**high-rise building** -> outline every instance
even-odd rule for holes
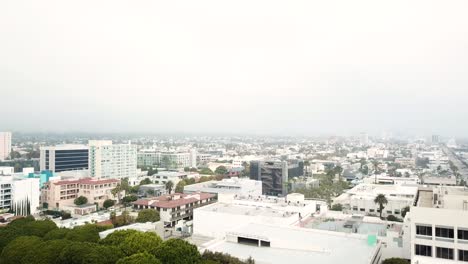
[[[284,196],[288,194],[288,182],[289,178],[303,176],[304,172],[304,163],[302,160],[298,160],[282,161],[276,160],[274,161],[252,161],[250,165],[250,179],[254,180],[258,180],[262,182],[262,190],[264,195]]]
[[[104,140],[89,140],[89,172],[91,177],[102,178],[131,178],[137,176],[137,149],[135,145],[127,144],[112,144],[112,141]]]
[[[367,133],[361,133],[360,136],[360,144],[361,146],[365,146],[369,145],[369,138]]]
[[[49,170],[53,172],[58,172],[76,170],[84,170],[88,169],[88,146],[84,145],[59,145],[55,146],[40,147],[40,171]]]
[[[438,135],[432,135],[432,144],[439,144],[440,142],[440,136]]]
[[[0,161],[5,160],[7,159],[11,152],[11,147],[12,149],[11,142],[12,136],[11,132],[0,132]]]
[[[146,151],[142,151],[137,154],[138,166],[151,166],[155,165],[170,169],[176,169],[188,167],[197,167],[197,155],[196,150],[193,149],[188,152],[166,152]]]

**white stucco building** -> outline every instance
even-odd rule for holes
[[[135,145],[127,144],[112,144],[112,141],[102,140],[89,140],[89,172],[91,177],[102,178],[129,178],[137,176],[137,151]]]
[[[248,196],[248,195],[257,196],[262,195],[262,185],[261,181],[252,180],[245,178],[240,178],[235,177],[228,179],[224,179],[220,181],[210,181],[188,185],[184,187],[184,193],[194,193],[201,192],[218,194],[223,193],[228,193],[241,195]]]
[[[370,184],[362,183],[349,190],[333,200],[333,204],[342,204],[345,211],[355,214],[370,215],[379,216],[379,205],[374,202],[374,200],[379,194],[383,194],[388,201],[382,213],[383,218],[384,217],[391,215],[401,218],[401,213],[402,209],[408,206],[412,206],[416,198],[418,190],[418,186],[411,186],[392,184],[394,185],[388,185]]]
[[[11,209],[16,215],[22,215],[35,214],[39,208],[40,186],[40,178],[27,178],[11,176],[0,176],[0,210],[7,210]]]
[[[7,159],[10,154],[12,146],[11,142],[12,138],[12,136],[11,132],[0,132],[0,161],[5,160]]]

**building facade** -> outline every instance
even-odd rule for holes
[[[89,156],[88,153],[88,146],[84,145],[59,145],[57,146],[49,146],[40,148],[40,170],[43,171],[48,170],[54,172],[68,171],[75,170],[84,170],[88,169]]]
[[[304,172],[304,164],[302,160],[279,161],[252,161],[250,164],[250,179],[257,180],[262,182],[262,186],[263,194],[267,195],[282,196],[287,195],[288,191],[288,181],[290,178],[303,176]]]
[[[119,178],[117,179],[137,177],[137,153],[136,146],[129,144],[112,144],[112,141],[98,140],[91,140],[89,143],[89,172],[91,177],[102,178]]]
[[[12,176],[2,176],[0,179],[0,210],[11,210],[16,215],[20,215],[24,216],[37,213],[39,206],[39,198],[40,194],[39,185],[39,179],[33,178],[19,178]]]
[[[440,186],[436,187],[420,188],[416,205],[412,207],[410,212],[405,220],[411,224],[411,257],[412,263],[424,264],[436,263],[443,264],[468,262],[468,189],[461,187],[453,187]]]
[[[96,204],[102,208],[104,200],[111,199],[113,200],[117,198],[112,194],[112,190],[116,187],[120,180],[116,179],[101,179],[83,178],[85,179],[65,180],[53,180],[45,183],[41,191],[41,203],[50,209],[61,210],[68,208],[74,204],[74,200],[80,196],[83,196],[87,198],[89,204]]]
[[[259,181],[242,178],[233,178],[229,179],[224,179],[220,181],[210,181],[188,185],[184,187],[184,193],[196,193],[200,192],[217,194],[224,193],[228,193],[247,196],[249,195],[253,196],[257,196],[262,195],[262,183]]]
[[[192,220],[193,216],[193,210],[200,207],[213,203],[216,201],[215,195],[206,193],[186,194],[175,193],[175,194],[166,195],[158,197],[139,200],[133,203],[135,209],[156,209],[160,214],[161,221],[163,221],[165,226],[175,226],[179,220]]]
[[[12,144],[11,145],[12,136],[11,132],[0,132],[0,161],[6,160],[9,156],[11,152]]]

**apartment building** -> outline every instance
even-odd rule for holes
[[[409,222],[411,226],[411,261],[415,264],[430,264],[434,263],[441,264],[468,262],[468,189],[463,187],[438,186],[434,187],[420,188],[415,206],[412,207],[410,212],[405,220]]]
[[[136,146],[129,144],[112,144],[112,141],[100,140],[89,140],[89,172],[91,177],[102,178],[114,178],[119,179],[137,177],[137,153]]]
[[[6,160],[9,156],[11,152],[12,146],[11,142],[12,138],[12,136],[11,132],[0,132],[0,161]]]
[[[37,213],[39,206],[39,198],[40,194],[39,187],[39,179],[33,178],[27,178],[11,176],[0,176],[0,211],[6,211],[10,210],[14,212],[15,215],[22,215],[24,216]]]
[[[191,149],[190,151],[178,152],[169,152],[147,151],[142,151],[138,153],[138,166],[150,166],[157,165],[165,168],[172,169],[178,169],[188,167],[197,167],[197,154],[195,149]]]
[[[175,193],[175,194],[166,195],[153,198],[141,199],[133,203],[135,209],[155,209],[160,213],[161,221],[163,221],[165,226],[175,226],[179,220],[189,220],[193,219],[193,210],[211,203],[215,202],[215,195],[206,193],[186,194]]]
[[[82,178],[84,179],[62,180],[53,180],[45,183],[41,191],[41,203],[46,204],[49,209],[61,210],[74,204],[74,200],[80,196],[85,196],[88,200],[88,204],[96,204],[100,207],[102,207],[105,200],[110,199],[117,199],[111,192],[121,180],[116,179],[102,179]]]
[[[154,183],[157,184],[165,184],[170,181],[172,181],[174,185],[174,188],[181,180],[189,178],[187,173],[176,172],[172,171],[161,171],[154,175],[153,174]]]
[[[56,146],[48,146],[40,148],[40,170],[43,171],[48,170],[53,172],[57,172],[77,170],[88,170],[89,155],[88,154],[89,150],[88,146],[84,145],[58,145]]]
[[[391,185],[368,184],[364,183],[356,186],[350,190],[349,190],[333,200],[333,204],[339,204],[343,205],[345,211],[355,214],[379,216],[379,205],[374,202],[374,199],[380,194],[384,194],[388,202],[385,206],[381,216],[385,217],[392,215],[401,218],[401,210],[408,206],[412,206],[417,196],[418,191],[418,187],[413,185],[408,186],[395,184]]]

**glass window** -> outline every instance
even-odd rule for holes
[[[468,250],[459,250],[458,253],[458,260],[461,261],[468,262]]]
[[[452,228],[436,227],[435,233],[436,237],[449,238],[454,238],[454,229]]]
[[[457,233],[458,231],[458,239],[463,240],[468,240],[468,230],[460,229],[458,229]]]
[[[416,233],[417,235],[432,236],[432,228],[431,226],[417,225],[416,226]]]
[[[453,259],[454,257],[453,253],[453,249],[449,248],[436,247],[436,256],[437,258],[448,259]]]
[[[427,256],[431,257],[432,255],[432,248],[431,246],[421,245],[416,244],[415,247],[415,254],[421,256]]]

